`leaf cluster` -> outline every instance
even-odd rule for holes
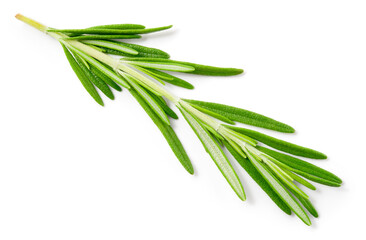
[[[93,99],[100,105],[104,105],[100,92],[110,99],[114,99],[114,90],[121,91],[123,87],[128,90],[141,106],[161,132],[171,149],[182,165],[190,174],[195,173],[192,164],[182,144],[170,124],[171,119],[178,119],[178,115],[169,107],[168,100],[173,102],[182,114],[201,142],[204,148],[236,194],[242,200],[247,199],[240,179],[224,151],[225,147],[230,154],[264,191],[277,206],[287,214],[293,212],[307,225],[311,224],[307,212],[318,218],[318,214],[309,197],[299,185],[312,190],[317,189],[310,181],[330,186],[337,187],[341,186],[342,180],[332,173],[294,156],[316,159],[327,159],[326,155],[318,151],[281,140],[254,130],[233,126],[237,123],[241,123],[284,133],[292,133],[296,131],[291,126],[260,114],[236,107],[217,103],[175,98],[160,86],[167,83],[173,85],[193,90],[193,85],[186,81],[173,75],[174,72],[212,76],[228,76],[241,74],[243,69],[215,67],[183,61],[171,60],[169,54],[163,50],[130,43],[124,43],[122,39],[135,39],[140,38],[142,34],[152,33],[169,29],[172,25],[154,28],[148,28],[139,24],[115,24],[94,26],[82,29],[59,29],[49,28],[23,16],[17,15],[19,19],[43,31],[57,35],[69,63],[83,86]],[[108,64],[94,55],[88,53],[85,49],[91,49],[102,55],[123,56],[114,64]],[[83,50],[73,43],[77,43],[88,47]]]

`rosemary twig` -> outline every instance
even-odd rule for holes
[[[169,59],[169,54],[161,50],[133,44],[109,40],[114,39],[137,38],[144,34],[168,29],[172,26],[153,28],[147,28],[139,24],[117,24],[96,26],[83,29],[56,29],[45,26],[33,20],[18,14],[17,18],[54,38],[60,42],[71,66],[87,91],[100,106],[104,104],[96,88],[100,89],[109,99],[115,99],[110,87],[119,90],[126,88],[142,107],[159,129],[183,166],[191,174],[195,173],[186,152],[170,124],[170,118],[177,119],[177,115],[166,102],[172,103],[182,114],[201,141],[204,147],[231,187],[241,200],[245,200],[246,196],[242,184],[228,158],[223,151],[223,147],[227,148],[231,154],[248,173],[278,206],[287,214],[293,212],[307,225],[311,224],[306,210],[315,217],[319,216],[307,194],[295,182],[313,190],[317,188],[305,179],[322,184],[338,187],[343,181],[335,175],[314,165],[286,154],[266,148],[259,144],[264,144],[284,152],[299,156],[316,159],[325,159],[326,155],[317,151],[280,140],[252,130],[232,126],[237,122],[287,133],[293,133],[294,129],[288,125],[262,115],[246,110],[221,104],[179,98],[165,88],[163,84],[168,83],[190,89],[194,88],[191,84],[166,72],[183,72],[193,74],[223,76],[236,75],[242,73],[243,69],[231,68],[222,68]],[[121,55],[125,58],[115,58],[110,55]]]

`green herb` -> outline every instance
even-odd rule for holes
[[[146,62],[159,63],[164,64],[162,63],[171,64],[176,64],[188,66],[192,67],[194,69],[193,71],[189,71],[189,73],[201,75],[216,76],[228,76],[237,75],[243,73],[243,69],[231,68],[225,68],[210,66],[204,65],[188,62],[172,60],[168,59],[158,58],[137,58],[131,57],[129,58],[123,58],[126,60],[138,62]]]
[[[258,132],[256,131],[238,127],[228,126],[231,129],[255,139],[269,146],[274,148],[294,155],[299,156],[315,159],[326,159],[327,157],[326,155],[315,150],[300,146],[281,140],[275,138]]]
[[[185,100],[188,102],[194,104],[211,111],[215,112],[224,116],[234,121],[250,125],[264,128],[287,133],[292,133],[296,131],[290,126],[265,116],[243,109],[222,104],[208,102],[193,100]]]
[[[138,24],[110,24],[106,25],[100,25],[87,28],[89,29],[145,29],[146,27],[142,25]]]
[[[163,87],[167,83],[185,88],[193,89],[193,85],[164,71],[216,76],[227,76],[241,74],[243,69],[216,67],[169,59],[170,55],[162,50],[108,39],[138,38],[141,34],[150,33],[167,29],[171,27],[146,28],[142,25],[136,24],[122,24],[102,25],[80,29],[65,29],[59,30],[45,26],[33,20],[18,14],[17,18],[54,38],[59,41],[72,68],[87,91],[98,104],[103,105],[103,101],[96,88],[110,98],[115,99],[110,87],[119,91],[126,88],[142,107],[162,133],[174,153],[182,165],[190,174],[194,173],[193,167],[185,150],[170,124],[170,118],[178,119],[177,114],[168,106],[168,102],[175,106],[182,114],[200,140],[203,146],[231,187],[241,200],[245,200],[246,196],[241,182],[223,148],[227,148],[229,152],[266,193],[278,207],[288,214],[295,213],[307,226],[312,224],[305,210],[315,217],[319,216],[302,186],[315,191],[315,186],[304,178],[322,184],[337,187],[341,186],[342,180],[333,174],[312,164],[289,155],[260,146],[261,143],[291,154],[316,159],[325,159],[326,155],[317,151],[280,140],[253,130],[231,126],[237,122],[287,133],[292,133],[296,131],[290,126],[265,116],[246,110],[221,104],[179,98]],[[121,55],[125,58],[116,58],[110,55]]]
[[[88,34],[104,34],[111,35],[116,34],[114,35],[129,34],[143,34],[155,32],[164,30],[168,29],[172,27],[172,25],[167,26],[147,29],[141,28],[134,28],[122,29],[106,27],[107,28],[102,28],[101,26],[93,27],[82,29],[47,29],[48,32],[67,33]]]
[[[95,35],[89,34],[91,35],[78,35],[74,36],[66,37],[63,39],[74,40],[94,40],[98,39],[99,40],[116,39],[137,39],[142,37],[139,35],[134,34],[128,35]]]

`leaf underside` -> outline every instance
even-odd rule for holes
[[[104,51],[105,53],[129,57],[140,57],[159,58],[169,58],[170,56],[169,54],[159,49],[142,46],[142,45],[119,42],[118,43],[120,44],[130,48],[134,49],[139,53],[136,55],[134,55],[119,51],[103,47],[101,47]]]
[[[195,74],[199,75],[216,76],[228,76],[237,75],[243,73],[243,69],[231,68],[225,68],[210,66],[193,63],[168,59],[156,58],[138,58],[130,57],[132,58],[128,58],[128,60],[139,61],[167,63],[172,63],[185,65],[190,66],[194,68],[194,71],[188,72],[187,73]]]
[[[180,110],[184,117],[196,134],[201,141],[206,151],[211,157],[215,163],[232,188],[241,200],[245,200],[245,194],[243,188],[239,179],[233,168],[221,149],[217,143],[212,137],[206,129],[193,117],[187,111],[180,107]]]

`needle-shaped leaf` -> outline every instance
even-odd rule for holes
[[[105,53],[113,55],[129,57],[135,56],[136,57],[144,57],[148,56],[154,58],[154,57],[157,58],[164,57],[160,55],[151,54],[153,53],[138,52],[138,54],[137,55],[133,55],[122,52],[115,50],[101,47],[102,51]]]
[[[294,192],[293,193],[293,194],[300,202],[308,211],[308,212],[316,218],[318,217],[318,213],[314,206],[312,204],[310,200],[302,197],[298,194]]]
[[[133,55],[137,55],[138,53],[139,52],[132,48],[131,48],[117,42],[102,40],[84,40],[83,43],[90,44],[95,46],[102,47],[115,50],[121,52],[122,52]]]
[[[193,85],[188,82],[184,80],[169,74],[158,70],[153,69],[149,69],[149,71],[156,75],[159,78],[170,84],[188,89],[193,89],[194,87]]]
[[[235,192],[241,200],[245,200],[245,194],[243,188],[239,179],[236,173],[225,155],[215,140],[211,136],[207,130],[203,128],[201,124],[198,122],[196,120],[192,115],[182,108],[180,110],[187,121],[198,137],[201,141],[204,147],[214,161],[216,165],[219,169],[230,185]]]
[[[196,100],[185,100],[194,104],[212,111],[222,115],[234,121],[263,128],[269,129],[281,132],[292,133],[295,131],[293,128],[283,123],[277,121],[268,117],[243,109],[221,104],[209,102],[200,101]]]
[[[147,69],[142,67],[136,66],[132,66],[136,69],[140,71],[154,79],[159,82],[163,85],[165,85],[165,82],[163,81],[150,71]]]
[[[76,54],[74,54],[75,58],[75,59],[78,63],[81,69],[84,73],[87,78],[102,92],[109,98],[113,100],[114,98],[114,96],[108,85],[96,75],[87,68],[85,64],[87,64]]]
[[[338,177],[332,173],[307,162],[291,156],[260,146],[255,147],[262,152],[269,155],[284,164],[290,168],[290,170],[313,181],[327,185],[334,186],[341,186],[342,180]]]
[[[263,177],[256,169],[250,161],[249,159],[243,157],[241,154],[236,151],[234,147],[226,141],[223,141],[223,142],[225,146],[231,154],[250,176],[263,190],[272,200],[279,208],[287,214],[289,215],[291,214],[291,210],[283,200],[278,195],[267,182]]]
[[[160,59],[156,58],[128,58],[129,60],[144,61],[148,62],[149,61],[165,63],[170,63],[181,64],[193,67],[196,70],[187,73],[197,74],[198,75],[219,76],[228,76],[237,75],[243,73],[243,69],[231,68],[225,68],[210,66],[193,63],[189,62],[179,61],[169,59],[165,59],[161,58]]]
[[[153,48],[148,47],[136,44],[127,43],[114,41],[114,42],[118,42],[117,43],[132,49],[136,50],[138,53],[137,55],[127,54],[129,53],[122,52],[115,50],[110,50],[112,49],[105,48],[105,52],[109,54],[118,55],[129,57],[140,57],[159,58],[169,58],[170,56],[169,54],[159,49]]]
[[[110,24],[106,25],[99,25],[87,28],[90,29],[145,29],[146,27],[142,25],[138,24]]]
[[[198,110],[207,114],[215,118],[227,123],[231,124],[235,124],[236,123],[226,117],[222,115],[215,112],[213,112],[205,108],[203,108],[198,105],[191,103],[189,104]]]
[[[136,83],[134,78],[128,74],[124,74],[123,76],[136,91],[147,103],[161,119],[162,121],[168,125],[170,125],[170,123],[168,117],[165,112],[162,108],[148,92],[141,87]]]
[[[316,187],[309,182],[304,179],[296,174],[290,171],[285,168],[282,170],[284,171],[291,177],[300,184],[301,184],[306,187],[312,190],[316,190]]]
[[[257,145],[257,141],[249,137],[238,132],[232,130],[228,128],[223,128],[223,131],[229,135],[234,137],[240,140],[250,144],[250,145],[255,146]]]
[[[158,62],[154,62],[134,61],[126,61],[126,63],[133,65],[139,66],[147,68],[163,70],[169,71],[180,72],[187,72],[194,71],[194,68],[190,66],[182,64],[176,63],[171,63],[167,62],[167,63]]]
[[[104,74],[94,67],[92,66],[90,66],[90,68],[91,72],[97,76],[107,84],[111,87],[118,91],[122,91],[122,88],[113,81],[108,77]]]
[[[174,76],[171,75],[161,71],[153,69],[144,69],[147,71],[151,74],[156,76],[157,77],[162,80],[170,81],[174,80]]]
[[[245,159],[247,158],[246,154],[244,152],[238,144],[228,138],[225,139],[228,143],[236,152],[238,154]]]
[[[299,156],[315,159],[327,159],[326,155],[322,153],[312,149],[304,147],[284,141],[267,135],[253,130],[238,127],[230,126],[226,126],[229,128],[248,136],[257,140],[262,143],[274,148],[294,155]]]
[[[71,46],[68,46],[81,57],[96,68],[112,80],[118,84],[128,89],[130,88],[130,87],[126,81],[124,79],[102,63],[88,55],[76,48]]]
[[[139,103],[146,112],[162,133],[172,150],[185,169],[191,174],[193,174],[194,170],[191,162],[185,150],[184,149],[182,144],[175,133],[171,126],[168,125],[158,117],[154,110],[152,110],[150,106],[146,102],[135,89],[129,89],[130,92],[133,96]]]
[[[154,28],[140,29],[120,29],[100,28],[96,28],[76,29],[50,29],[46,31],[51,32],[68,33],[89,34],[104,34],[111,35],[116,34],[114,35],[134,34],[143,34],[155,32],[164,30],[168,29],[172,27],[172,25],[167,26]]]
[[[222,139],[221,138],[217,138],[217,133],[216,135],[209,131],[210,136],[214,139],[219,146],[223,146]]]
[[[301,196],[302,197],[307,199],[309,198],[307,194],[306,194],[298,187],[291,181],[283,175],[283,170],[281,169],[276,165],[270,161],[265,161],[265,162],[268,167],[268,168],[277,179],[281,180],[281,181],[291,192],[295,192]]]
[[[93,98],[97,103],[103,106],[104,105],[103,101],[92,83],[85,74],[75,59],[72,54],[67,48],[67,47],[62,44],[63,49],[68,60],[72,68],[82,84],[87,91]]]
[[[63,38],[65,39],[72,40],[93,40],[100,39],[98,40],[116,39],[138,39],[142,37],[140,35],[132,34],[130,35],[81,35],[71,36],[67,38]]]
[[[311,225],[311,222],[309,218],[303,209],[299,204],[282,184],[267,168],[264,164],[256,159],[255,158],[251,153],[244,148],[245,152],[253,165],[254,165],[257,170],[263,177],[267,182],[273,189],[282,199],[295,214],[307,225]]]

